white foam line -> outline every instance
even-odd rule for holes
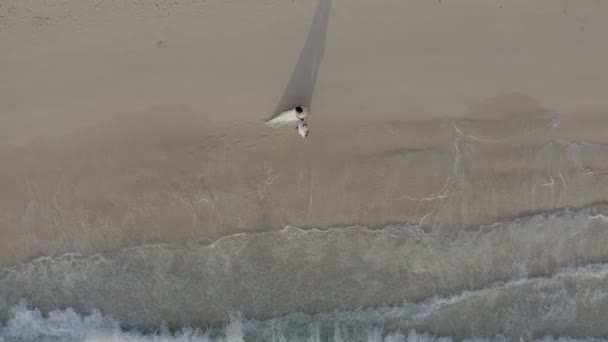
[[[359,225],[355,225],[339,227],[333,227],[326,229],[314,228],[306,229],[288,225],[281,230],[273,231],[249,233],[243,232],[225,236],[218,239],[209,244],[201,244],[200,247],[207,248],[214,248],[223,243],[238,238],[244,238],[250,236],[262,236],[280,233],[287,233],[292,232],[303,235],[312,234],[323,234],[341,232],[345,232],[351,230],[361,230],[373,235],[385,234],[391,230],[395,229],[420,233],[428,236],[432,236],[420,228],[420,225],[413,223],[405,223],[397,225],[389,225],[376,229],[371,229],[367,227]],[[604,205],[593,205],[588,207],[579,209],[575,211],[567,208],[562,210],[543,212],[522,217],[517,217],[507,221],[499,221],[479,226],[480,230],[501,225],[506,225],[520,222],[525,219],[531,219],[548,215],[553,216],[558,216],[563,214],[574,215],[586,215],[592,219],[600,219],[608,222],[608,215],[601,212],[591,210],[595,208],[603,209]],[[78,253],[67,253],[56,257],[46,256],[42,256],[32,260],[0,269],[0,272],[17,270],[22,267],[37,263],[53,261],[71,257],[74,258],[84,258],[91,259],[102,258],[136,249],[149,248],[172,248],[177,246],[175,245],[159,243],[157,244],[149,244],[141,246],[132,246],[119,251],[106,254],[97,253],[86,257]],[[433,212],[431,211],[423,216],[424,219]]]
[[[501,139],[492,139],[482,138],[469,133],[465,133],[459,128],[457,126],[456,122],[451,122],[459,134],[467,137],[473,140],[480,142],[494,144],[502,143],[510,141],[519,138],[531,135],[536,132],[542,130],[547,127],[552,126],[554,129],[559,123],[559,119],[556,126],[554,123],[554,119],[551,122],[538,129],[530,131],[525,134],[517,135]],[[467,120],[461,120],[461,122],[467,122]]]
[[[551,181],[549,182],[543,183],[538,186],[550,186],[554,185],[554,182],[551,176]]]
[[[425,214],[419,221],[418,225],[421,227],[424,225],[424,220],[428,217],[433,213],[435,209],[432,209],[432,210]]]
[[[401,200],[405,198],[414,201],[433,201],[439,199],[444,199],[448,196],[444,194],[439,194],[441,195],[435,195],[427,197],[424,197],[418,198],[407,195],[403,195],[397,198],[397,200]]]
[[[567,140],[562,138],[558,138],[557,141],[560,145],[570,146],[574,145],[575,146],[586,146],[602,148],[608,148],[608,143],[602,142],[598,142],[582,140]]]
[[[447,296],[435,296],[418,303],[417,305],[430,306],[423,311],[414,316],[419,319],[426,317],[434,311],[443,307],[467,300],[467,299],[485,294],[489,292],[503,290],[514,287],[532,284],[541,280],[572,278],[573,277],[582,277],[598,279],[606,278],[608,275],[608,263],[595,263],[582,266],[574,267],[567,267],[561,268],[556,272],[549,276],[543,276],[528,278],[524,277],[503,282],[492,283],[482,288],[468,291],[464,291],[458,294]]]
[[[564,177],[563,176],[561,168],[559,171],[559,175],[561,179],[564,186],[564,190],[566,193],[568,189],[567,188],[567,184]]]
[[[608,171],[592,171],[591,169],[587,168],[586,167],[586,171],[583,175],[587,176],[594,175],[608,175]]]

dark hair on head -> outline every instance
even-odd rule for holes
[[[295,109],[297,113],[301,113],[303,112],[303,108],[301,106],[297,106]]]

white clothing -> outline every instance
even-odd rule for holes
[[[308,134],[308,128],[303,119],[299,119],[301,120],[298,120],[298,127],[297,129],[299,134],[304,138],[306,138]]]

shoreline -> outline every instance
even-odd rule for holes
[[[418,224],[431,231],[448,233],[530,212],[582,206],[604,200],[608,164],[604,158],[608,143],[604,134],[608,121],[591,116],[589,121],[577,116],[541,116],[535,119],[522,114],[517,121],[512,116],[464,118],[458,121],[354,120],[340,124],[320,123],[311,115],[311,136],[304,140],[291,129],[251,129],[251,123],[221,126],[196,113],[162,110],[112,120],[55,140],[1,148],[0,155],[8,164],[1,172],[0,182],[5,191],[0,199],[4,238],[0,244],[2,265],[36,256],[73,251],[86,254],[150,242],[185,242],[190,240],[213,239],[233,233],[280,229],[285,226],[324,227],[358,224],[372,227],[401,222]],[[593,122],[593,130],[578,128],[581,122]]]

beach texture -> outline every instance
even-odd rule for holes
[[[223,1],[16,1],[0,1],[0,336],[15,337],[50,323],[48,313],[91,323],[65,328],[75,340],[125,334],[146,340],[163,325],[172,331],[199,329],[182,338],[242,340],[318,340],[373,341],[439,337],[531,340],[544,337],[593,338],[608,337],[608,205],[608,43],[608,2],[588,0],[572,2],[549,1],[297,0]],[[265,122],[297,105],[310,107],[308,139],[300,138],[293,123],[271,129]],[[18,317],[32,325],[19,331]]]

